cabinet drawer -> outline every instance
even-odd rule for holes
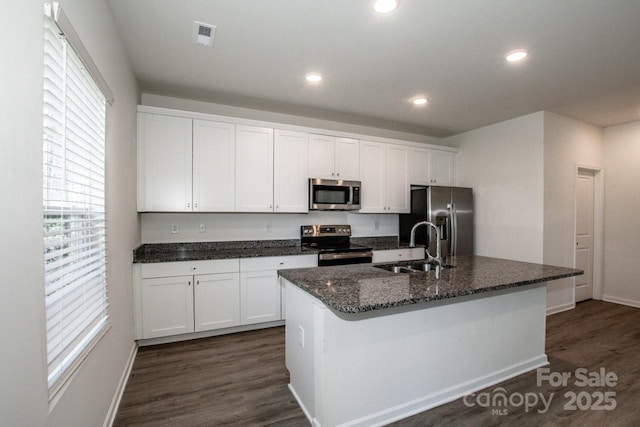
[[[240,268],[241,272],[256,271],[262,271],[297,268],[313,267],[317,266],[317,255],[298,255],[296,256],[270,257],[251,258],[241,259],[240,262]]]
[[[141,278],[165,277],[202,274],[230,273],[239,271],[239,259],[224,259],[222,260],[184,261],[178,262],[141,264]]]
[[[415,248],[406,248],[389,250],[373,251],[373,263],[390,262],[400,261],[407,260],[424,259],[425,251],[423,247],[417,247]]]

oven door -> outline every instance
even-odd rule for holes
[[[362,251],[360,252],[336,252],[320,253],[318,257],[318,266],[326,266],[345,265],[367,263],[372,263],[372,251]]]
[[[353,181],[325,180],[324,179],[309,179],[309,210],[355,210],[360,209],[359,200],[359,193],[360,183]],[[356,199],[357,203],[354,203],[354,189],[357,189]]]

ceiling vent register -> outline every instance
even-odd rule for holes
[[[207,47],[212,47],[215,35],[216,26],[196,21],[194,21],[193,32],[193,43]]]

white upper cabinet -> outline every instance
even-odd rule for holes
[[[235,210],[235,125],[210,121],[193,120],[193,211],[210,212],[228,212]]]
[[[138,211],[167,211],[172,212],[191,211],[192,207],[192,119],[145,113],[138,113]]]
[[[361,198],[361,212],[378,213],[403,213],[409,210],[409,185],[455,185],[456,152],[452,150],[422,147],[414,143],[393,143],[368,141],[342,137],[307,133],[302,129],[286,130],[250,125],[253,121],[140,106],[138,113],[138,212],[259,212],[308,213],[308,178],[317,178],[339,180],[362,181]]]
[[[274,164],[273,149],[273,129],[269,128],[240,125],[236,125],[236,201],[235,210],[241,212],[273,212],[273,168]]]
[[[356,139],[346,138],[335,138],[335,170],[337,179],[346,180],[359,180],[360,175],[359,164],[359,145],[360,141]]]
[[[409,153],[410,147],[369,141],[360,141],[360,175],[362,183],[361,195],[361,213],[409,213],[409,201],[410,187],[408,175],[409,171]]]
[[[279,130],[275,130],[274,153],[274,212],[292,212],[303,213],[308,212],[308,168],[309,146],[307,133]]]
[[[146,113],[139,113],[138,158],[138,211],[201,212],[228,212],[234,210],[235,154],[235,125],[233,124]]]
[[[386,212],[385,183],[385,155],[384,144],[370,141],[361,141],[360,148],[360,161],[361,165],[360,172],[360,179],[362,183],[361,194],[361,207],[360,212]]]
[[[409,167],[409,158],[410,148],[406,146],[387,144],[385,149],[386,153],[386,168],[385,172],[387,211],[397,213],[410,213],[410,188],[408,171]]]
[[[447,186],[455,184],[455,169],[456,153],[448,151],[437,150],[425,148],[412,147],[410,159],[410,184],[419,185],[438,185]]]
[[[359,180],[359,140],[355,139],[336,137],[314,134],[309,134],[309,178],[316,178],[350,180]]]
[[[456,154],[452,152],[446,151],[432,150],[430,157],[430,183],[437,185],[441,185],[446,186],[451,185],[455,185],[455,168]]]
[[[410,168],[410,184],[419,185],[430,185],[430,156],[431,150],[426,148],[411,147]]]

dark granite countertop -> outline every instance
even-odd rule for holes
[[[408,243],[399,242],[398,236],[382,236],[378,237],[353,237],[350,239],[351,243],[363,246],[370,247],[374,250],[388,250],[409,248]],[[416,245],[416,247],[425,247],[422,245]]]
[[[235,241],[207,242],[142,244],[133,251],[133,263],[154,263],[184,261],[226,259],[260,257],[318,254],[317,250],[301,247],[299,239],[291,239],[287,240]],[[406,243],[398,243],[398,236],[384,236],[380,237],[355,237],[351,239],[353,243],[379,250],[397,249],[409,247]]]
[[[133,263],[152,263],[205,260],[243,258],[298,255],[317,254],[317,251],[301,248],[299,239],[286,240],[242,241],[183,243],[147,244],[141,245],[133,251]]]
[[[433,271],[397,274],[375,267],[371,264],[282,270],[278,274],[315,297],[334,310],[346,313],[357,313],[481,293],[496,290],[516,287],[584,274],[582,270],[478,256],[460,256],[446,259],[455,268],[443,269],[440,278],[436,279]]]

